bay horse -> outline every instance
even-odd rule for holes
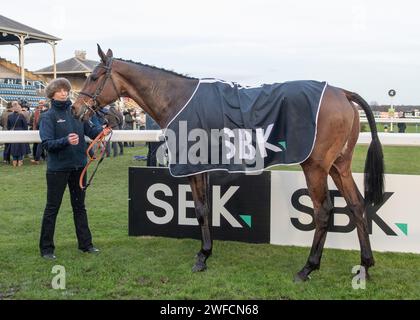
[[[384,189],[384,171],[382,147],[378,137],[374,116],[367,102],[357,94],[346,90],[328,85],[325,90],[319,113],[315,144],[310,156],[301,164],[311,199],[313,203],[314,217],[316,228],[311,249],[306,264],[295,276],[295,281],[306,281],[312,271],[319,269],[331,213],[333,207],[327,184],[327,178],[329,174],[344,198],[355,220],[361,253],[361,264],[368,276],[367,269],[375,264],[370,244],[366,214],[366,208],[382,202]],[[171,119],[177,114],[194,92],[199,80],[152,66],[114,58],[110,48],[105,55],[98,44],[98,53],[101,61],[86,80],[82,89],[72,107],[73,116],[84,122],[102,108],[122,97],[129,97],[141,106],[162,128],[166,128]],[[193,272],[202,271],[207,268],[206,262],[212,252],[212,240],[208,218],[210,209],[208,193],[209,189],[209,173],[201,173],[189,177],[197,217],[202,233],[201,249],[196,256]],[[352,157],[360,129],[359,114],[355,103],[365,111],[371,131],[372,140],[368,150],[364,177],[365,197],[362,196],[353,178],[351,169]]]

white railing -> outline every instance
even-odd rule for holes
[[[375,118],[375,122],[378,123],[415,123],[420,124],[420,118]],[[360,122],[365,123],[367,123],[368,122],[366,118],[360,118]]]
[[[111,141],[116,142],[134,141],[151,142],[156,142],[163,138],[161,130],[114,130],[112,136]],[[379,137],[382,145],[389,146],[420,146],[420,133],[379,133]],[[37,143],[41,142],[39,135],[39,131],[0,131],[0,144],[7,143]],[[359,134],[358,144],[369,144],[371,140],[371,136],[370,132],[364,132]]]
[[[34,81],[34,86],[37,87],[37,90],[44,90],[46,87],[46,85],[40,81]]]
[[[158,142],[162,134],[162,130],[114,130],[112,134],[111,141],[116,142],[133,141]],[[39,131],[0,131],[0,144],[7,143],[37,143],[41,142],[39,135]]]
[[[420,133],[389,133],[380,132],[378,135],[382,145],[389,146],[420,146]],[[359,134],[359,138],[356,144],[369,144],[371,141],[371,132],[363,132]]]

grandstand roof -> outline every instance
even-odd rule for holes
[[[61,40],[61,39],[43,32],[8,18],[0,14],[0,45],[13,44],[18,44],[20,43],[19,39],[16,35],[27,35],[28,37],[25,41],[25,43],[42,43],[50,41],[57,41]]]
[[[85,59],[85,52],[81,51],[75,51],[75,57],[63,61],[56,64],[58,74],[67,74],[88,73],[92,73],[93,69],[100,63],[97,61]],[[43,74],[41,75],[53,74],[53,67],[52,65],[41,69],[34,72],[36,74]]]

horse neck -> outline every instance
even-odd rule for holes
[[[132,99],[140,106],[159,124],[161,128],[165,128],[169,122],[187,102],[193,93],[198,83],[197,79],[186,78],[169,72],[151,67],[126,62],[122,63],[121,74],[126,81],[126,87],[127,95]]]

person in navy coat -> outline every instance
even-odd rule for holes
[[[46,178],[47,182],[47,201],[43,215],[39,247],[42,257],[46,259],[56,259],[54,241],[56,219],[66,187],[69,187],[79,251],[90,253],[99,253],[98,249],[93,246],[91,232],[88,225],[87,212],[85,206],[85,191],[79,187],[79,180],[82,172],[87,162],[85,135],[93,139],[104,130],[107,135],[111,129],[104,128],[98,123],[94,124],[90,121],[80,122],[73,117],[71,110],[72,103],[68,97],[72,86],[66,78],[56,78],[45,89],[47,97],[51,100],[51,108],[44,113],[39,127],[42,146],[48,153]]]
[[[26,119],[22,112],[22,109],[18,102],[15,101],[12,103],[13,113],[9,115],[7,123],[7,129],[13,131],[17,131],[28,130],[28,124]],[[10,153],[13,159],[12,163],[14,167],[21,166],[23,165],[23,158],[27,153],[26,144],[22,143],[11,143],[10,146]]]

